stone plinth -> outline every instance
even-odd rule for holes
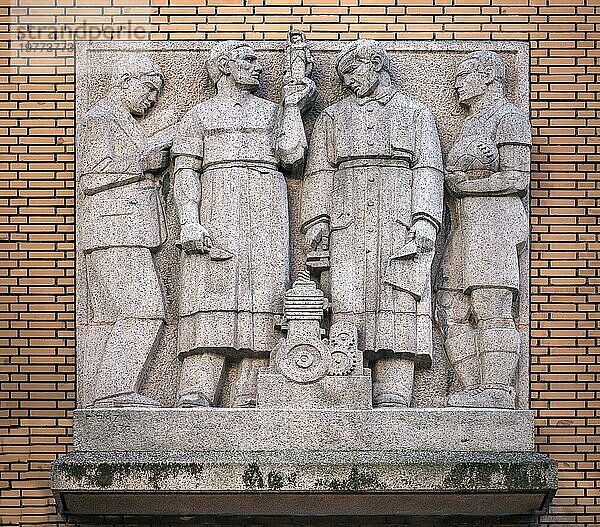
[[[557,488],[556,464],[546,457],[533,452],[533,415],[531,411],[444,409],[399,410],[235,409],[99,409],[74,411],[75,452],[54,463],[52,488],[62,512],[68,520],[90,524],[130,522],[168,519],[169,525],[192,518],[250,516],[289,517],[407,516],[498,515],[534,515],[545,507]]]
[[[290,451],[295,452],[316,451],[487,452],[532,452],[534,447],[533,434],[533,413],[528,411],[459,409],[419,409],[399,410],[391,409],[361,410],[273,409],[235,409],[211,408],[207,409],[100,409],[76,410],[74,414],[74,445],[77,452],[213,452]]]

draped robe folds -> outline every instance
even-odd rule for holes
[[[392,90],[387,95],[376,100],[360,101],[352,96],[324,110],[316,123],[311,140],[302,193],[302,228],[304,232],[318,221],[328,221],[330,225],[330,272],[333,321],[349,320],[357,324],[360,344],[366,352],[391,352],[413,358],[418,366],[425,367],[430,364],[432,355],[431,298],[429,282],[420,301],[384,282],[385,271],[391,258],[410,240],[409,230],[416,219],[425,218],[438,226],[441,218],[443,183],[441,154],[438,136],[432,115],[424,106]]]
[[[288,286],[289,266],[289,221],[286,179],[279,170],[275,149],[280,119],[280,107],[274,103],[252,96],[245,104],[229,104],[214,98],[199,104],[185,116],[173,146],[173,154],[196,157],[203,164],[200,173],[201,197],[199,208],[200,224],[208,230],[215,248],[226,251],[232,255],[228,260],[212,260],[208,254],[182,254],[182,285],[180,300],[179,349],[181,355],[206,351],[215,351],[237,355],[268,356],[280,336],[274,329],[275,316],[282,313],[283,299]]]

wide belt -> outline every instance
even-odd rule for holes
[[[376,166],[377,167],[382,167],[399,168],[410,169],[410,164],[407,159],[381,158],[361,158],[357,159],[354,159],[343,161],[338,165],[338,169],[360,168]]]
[[[275,163],[252,161],[243,160],[245,161],[231,161],[212,163],[201,170],[205,173],[211,170],[224,169],[245,169],[261,171],[262,172],[267,171],[272,172],[270,171],[278,172],[278,167]]]

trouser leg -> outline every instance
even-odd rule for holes
[[[520,348],[520,336],[513,319],[512,312],[513,292],[507,289],[493,288],[485,288],[472,291],[472,304],[477,326],[477,336],[481,359],[482,393],[479,397],[479,406],[513,408],[515,404],[514,393],[512,386],[517,367]]]
[[[374,405],[380,407],[409,407],[411,402],[414,377],[414,356],[417,350],[416,303],[415,299],[407,293],[390,288],[386,288],[381,294],[380,302],[383,307],[391,307],[390,311],[380,311],[377,316],[376,350],[384,356],[375,362],[373,369],[374,382],[373,387],[373,393]]]
[[[195,354],[187,356],[183,359],[179,387],[179,406],[187,407],[202,406],[216,406],[217,400],[222,386],[225,370],[225,358],[220,354],[210,353]]]
[[[257,403],[257,378],[259,369],[268,365],[268,359],[247,358],[243,358],[240,363],[238,378],[234,387],[233,407],[255,407]]]
[[[414,361],[410,359],[406,359],[399,357],[393,356],[387,358],[379,359],[374,365],[373,371],[374,379],[373,391],[374,405],[377,407],[409,407],[411,401],[414,378]]]
[[[472,294],[472,302],[477,324],[482,366],[482,382],[484,386],[508,389],[512,384],[516,369],[520,345],[520,338],[512,314],[513,292],[507,289],[490,289],[476,289]]]
[[[477,335],[476,331],[469,322],[470,306],[470,298],[460,291],[440,290],[437,297],[437,318],[444,335],[444,348],[450,364],[464,391],[468,392],[479,388],[481,384],[481,376],[480,359],[477,344]],[[460,405],[457,395],[460,399],[460,394],[449,397],[449,406]]]
[[[110,333],[103,349],[95,351],[100,354],[96,376],[94,399],[96,406],[157,406],[158,402],[139,393],[149,364],[157,348],[164,324],[165,312],[163,296],[151,253],[148,249],[136,247],[100,249],[89,254],[86,259],[93,272],[95,284],[90,284],[93,294],[94,319],[103,322],[112,317]]]
[[[118,320],[113,326],[104,351],[104,355],[97,373],[96,392],[96,403],[110,398],[132,394],[139,394],[149,362],[157,346],[163,325],[163,321],[159,320],[137,319]],[[154,406],[151,401],[146,401],[145,405]]]

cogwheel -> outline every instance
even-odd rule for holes
[[[278,368],[285,377],[295,382],[304,384],[314,382],[327,375],[330,368],[331,360],[329,349],[320,341],[315,339],[311,341],[285,342],[282,346],[277,349],[277,353],[275,357],[275,362]]]
[[[353,349],[336,348],[331,350],[331,354],[332,362],[328,374],[335,376],[346,376],[351,374],[355,370],[358,359],[356,351]]]

